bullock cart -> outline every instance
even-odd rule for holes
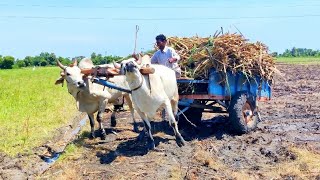
[[[256,128],[257,124],[260,120],[258,104],[259,101],[267,101],[271,99],[271,82],[265,80],[258,76],[253,77],[248,77],[241,72],[233,73],[230,71],[223,75],[212,68],[209,72],[209,78],[204,80],[198,80],[182,78],[177,80],[179,91],[179,106],[180,112],[178,113],[179,117],[179,123],[185,119],[195,124],[200,124],[203,112],[216,113],[228,113],[231,126],[230,129],[232,129],[234,133],[239,134],[246,133]]]
[[[230,126],[230,130],[237,134],[241,134],[249,132],[253,130],[257,127],[257,123],[261,120],[259,110],[258,102],[264,102],[271,99],[271,82],[262,78],[259,76],[249,77],[241,72],[235,72],[227,71],[226,74],[222,74],[213,68],[211,68],[209,72],[209,79],[197,79],[183,78],[177,79],[179,90],[179,110],[178,115],[180,125],[189,121],[196,125],[201,124],[202,114],[205,113],[225,113],[229,115]],[[131,93],[131,91],[115,85],[107,80],[96,77],[93,82],[112,88],[129,93]],[[115,70],[107,73],[103,73],[103,76],[108,76],[119,75]],[[139,71],[143,74],[148,74],[146,69],[142,69]],[[148,73],[153,73],[152,71]]]

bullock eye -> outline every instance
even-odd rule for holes
[[[67,76],[70,76],[70,73],[67,73]]]

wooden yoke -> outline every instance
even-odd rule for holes
[[[100,67],[99,66],[89,69],[81,69],[81,73],[82,73],[87,76],[90,75],[98,76],[111,77],[118,75],[120,75],[119,70],[115,68],[104,67]]]
[[[119,75],[121,75],[119,69],[107,67],[97,67],[99,66],[89,69],[81,69],[81,73],[85,75],[86,76],[91,75],[98,76],[111,77]],[[155,71],[156,70],[148,65],[145,67],[140,68],[140,73],[144,75],[153,74]]]

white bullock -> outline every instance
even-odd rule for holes
[[[151,133],[151,128],[149,120],[154,118],[158,109],[163,106],[168,114],[170,126],[173,128],[176,137],[176,141],[179,146],[185,145],[185,142],[178,129],[177,123],[175,119],[178,109],[178,101],[179,99],[178,90],[175,73],[172,69],[161,65],[151,65],[155,70],[154,74],[144,75],[140,74],[141,62],[149,61],[147,60],[151,58],[149,56],[145,56],[137,61],[133,58],[126,60],[122,61],[120,65],[115,63],[115,67],[120,69],[120,73],[125,75],[130,88],[132,90],[132,94],[131,94],[135,109],[143,120],[149,139],[148,144],[148,149],[154,149],[155,147],[154,140]],[[139,139],[146,133],[140,132]]]
[[[118,91],[107,88],[106,87],[104,91],[104,87],[98,84],[93,83],[81,73],[81,69],[77,65],[76,59],[70,66],[64,66],[61,62],[57,61],[57,65],[63,70],[61,73],[61,78],[57,80],[55,84],[60,84],[66,81],[67,83],[68,92],[75,98],[79,111],[87,113],[89,117],[91,129],[90,137],[93,138],[95,137],[94,130],[94,123],[95,125],[94,117],[94,113],[98,111],[97,118],[101,132],[102,136],[101,138],[105,140],[106,134],[102,124],[102,115],[108,102],[115,103],[118,98],[124,94]],[[133,117],[134,125],[134,130],[138,131],[137,125],[133,116],[134,112],[131,101],[129,95],[124,95],[126,99]],[[126,83],[125,79],[120,77],[114,77],[113,80],[121,85]],[[89,59],[83,59],[86,61]],[[80,63],[80,65],[84,63]]]

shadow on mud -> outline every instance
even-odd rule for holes
[[[180,132],[186,141],[191,141],[196,139],[200,140],[208,138],[214,137],[218,140],[221,140],[225,134],[230,135],[228,131],[228,123],[227,118],[223,116],[219,116],[212,119],[207,120],[203,120],[202,124],[195,128],[191,126],[185,125],[180,127]],[[130,139],[120,143],[115,150],[104,153],[99,152],[96,154],[99,159],[100,157],[100,164],[110,164],[119,156],[131,157],[136,156],[142,156],[148,153],[147,144],[147,136],[141,142],[136,139]],[[153,136],[155,141],[156,147],[161,143],[168,143],[168,141],[174,139],[174,134],[173,130],[167,121],[163,121],[159,122],[151,122]],[[167,134],[160,137],[157,133]],[[110,132],[110,129],[105,129],[109,132]],[[138,125],[142,127],[142,123]],[[120,131],[116,132],[120,134]],[[166,135],[171,135],[167,137]],[[169,137],[173,136],[172,138]]]
[[[98,152],[96,155],[100,158],[100,163],[103,164],[109,164],[113,162],[118,156],[123,156],[127,157],[140,156],[146,155],[148,152],[147,146],[147,142],[146,140],[142,141],[138,141],[134,139],[135,140],[130,140],[120,143],[115,151],[111,151],[105,154],[102,154]],[[170,140],[169,139],[163,138],[156,136],[154,136],[154,138],[156,146],[157,146],[161,143],[166,143]]]

